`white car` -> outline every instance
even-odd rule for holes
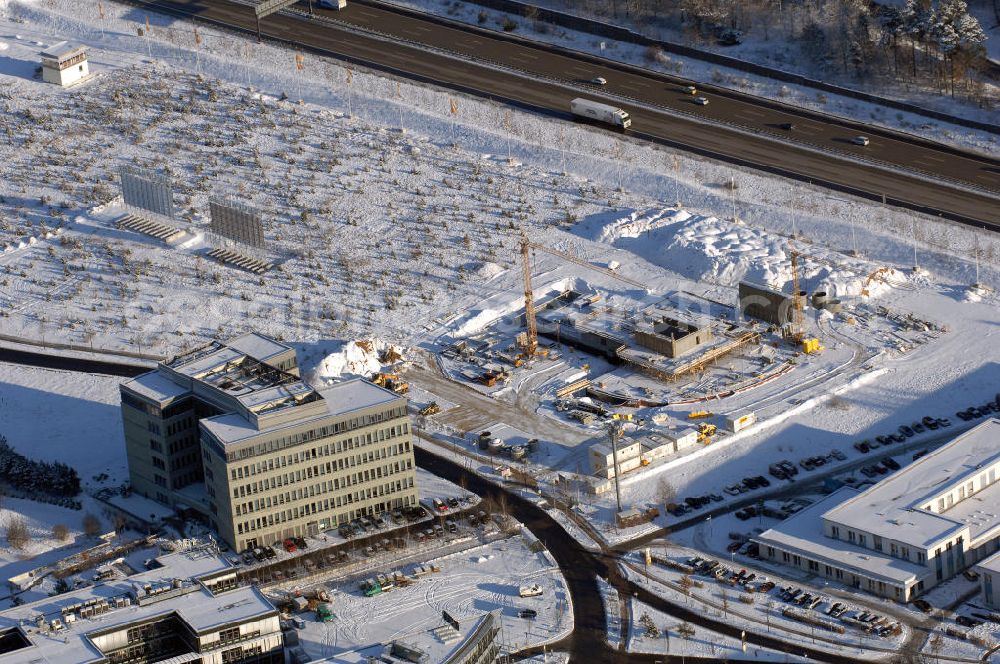
[[[347,0],[318,0],[318,5],[324,8],[338,10],[346,8],[347,4]]]
[[[706,97],[700,96],[695,98],[694,102],[695,104],[703,106],[708,105],[709,101]]]
[[[603,86],[607,84],[607,80],[602,77],[595,77],[590,80],[590,83],[599,86]]]
[[[868,146],[870,142],[869,138],[865,136],[858,136],[853,138],[851,142],[856,145],[863,146]]]

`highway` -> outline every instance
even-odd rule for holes
[[[340,12],[316,9],[317,18],[310,20],[303,9],[272,15],[261,21],[264,35],[381,70],[568,118],[569,101],[581,95],[619,105],[633,115],[631,136],[836,189],[977,226],[1000,229],[1000,161],[914,137],[849,122],[720,89],[701,88],[710,103],[699,107],[681,88],[683,82],[645,70],[486,31],[367,2],[354,2]],[[256,29],[251,7],[223,0],[131,0],[134,4],[248,31]],[[859,134],[871,138],[867,148],[850,143]],[[609,81],[603,88],[586,82],[600,75]],[[795,126],[789,132],[778,127],[787,121]]]

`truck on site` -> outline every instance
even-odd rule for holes
[[[542,590],[540,584],[530,584],[532,585],[520,586],[519,589],[519,597],[529,597],[538,596],[542,595]]]
[[[606,104],[582,98],[576,98],[571,101],[571,111],[575,116],[627,130],[631,125],[630,115],[622,109]]]

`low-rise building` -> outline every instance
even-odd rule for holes
[[[65,87],[73,84],[90,75],[86,46],[63,41],[46,48],[40,53],[42,65],[42,75],[44,81]]]
[[[156,568],[121,580],[107,582],[32,602],[0,612],[0,663],[48,662],[53,663],[122,664],[130,662],[198,662],[202,664],[285,664],[284,642],[277,610],[260,591],[251,586],[236,586],[236,571],[221,556],[209,550],[200,549],[158,557]]]
[[[317,390],[300,378],[293,348],[255,332],[225,343],[216,341],[158,364],[157,369],[121,384],[122,414],[132,490],[180,510],[189,509],[202,514],[228,545],[240,551],[298,536],[312,535],[358,518],[418,504],[407,399],[362,379],[348,380]]]
[[[592,474],[609,479],[616,477],[615,460],[615,454],[610,446],[602,443],[592,445],[589,451]],[[638,441],[618,444],[617,453],[618,473],[624,474],[641,466],[642,444]]]
[[[763,558],[783,563],[898,601],[905,601],[955,576],[971,565],[992,555],[1000,546],[1000,514],[995,506],[1000,505],[1000,419],[988,420],[866,490],[845,487],[756,537]]]
[[[982,600],[985,605],[993,609],[1000,610],[1000,552],[984,560],[977,565],[975,571],[979,574],[982,594]]]

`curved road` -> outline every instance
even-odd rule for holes
[[[589,56],[379,5],[353,3],[340,12],[317,10],[318,20],[308,18],[303,11],[283,12],[262,20],[263,34],[311,50],[404,76],[566,117],[570,99],[583,95],[620,105],[633,115],[632,135],[724,160],[871,198],[983,227],[1000,228],[1000,160],[961,151],[923,139],[837,119],[720,89],[706,89],[710,105],[697,107],[680,89],[679,80]],[[131,0],[134,4],[172,14],[188,16],[247,31],[255,30],[252,8],[223,0]],[[862,133],[872,138],[869,147],[852,146],[849,139]],[[608,79],[608,86],[598,87],[584,82],[599,74]],[[789,133],[777,127],[784,121],[796,124]]]
[[[615,577],[616,585],[658,610],[701,627],[736,638],[740,637],[740,628],[720,622],[651,593],[642,586],[627,580],[609,569],[609,563],[616,566],[617,561],[589,551],[573,538],[544,510],[514,494],[507,494],[507,503],[511,513],[537,537],[544,541],[566,580],[573,606],[574,630],[572,635],[555,645],[569,651],[573,662],[660,662],[677,660],[662,655],[626,653],[611,649],[606,641],[606,612],[597,583],[597,576]],[[40,367],[82,372],[95,372],[126,377],[134,376],[149,369],[130,365],[0,348],[0,361]],[[501,493],[501,489],[453,462],[416,447],[415,460],[419,466],[455,483],[464,481],[470,490],[482,496]],[[747,643],[835,664],[849,664],[855,660],[779,640],[766,634],[747,634]],[[707,659],[689,658],[693,661],[713,661]],[[735,657],[726,661],[741,661]]]

